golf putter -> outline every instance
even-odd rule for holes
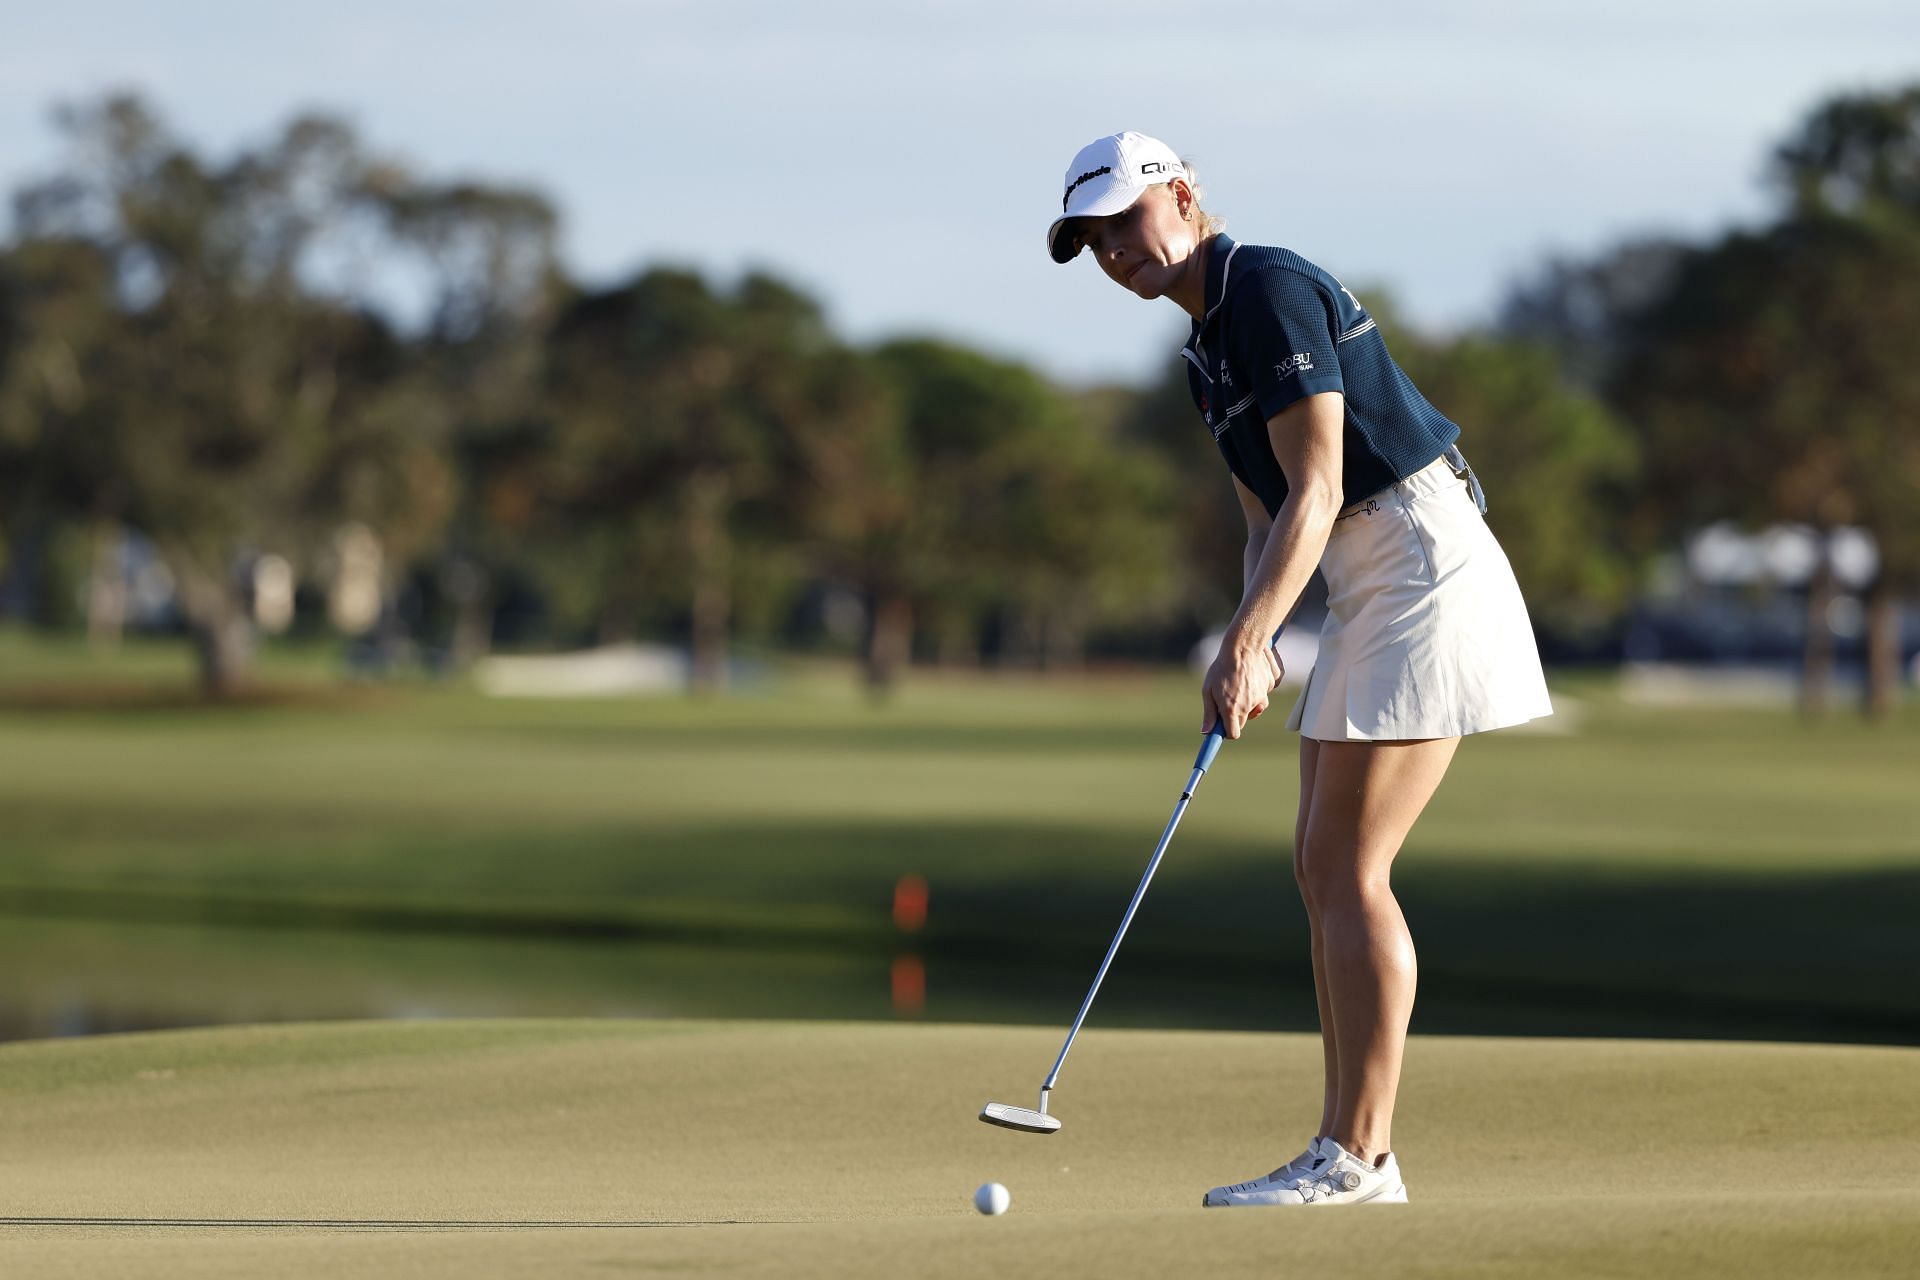
[[[1049,1094],[1132,919],[1190,800],[1225,739],[1224,721],[1217,719],[1201,746],[1190,777],[1131,901],[1056,1061],[1041,1088],[1037,1111],[991,1101],[983,1107],[979,1119],[987,1123],[1025,1132],[1052,1133],[1061,1129],[1061,1121],[1048,1113]]]

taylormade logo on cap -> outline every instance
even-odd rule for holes
[[[1088,181],[1112,172],[1111,166],[1102,166],[1101,168],[1084,173],[1073,179],[1069,182],[1066,195],[1062,198],[1063,213],[1067,208],[1073,192],[1082,184]]]
[[[1128,209],[1148,187],[1186,176],[1186,170],[1172,150],[1159,140],[1131,130],[1091,142],[1077,153],[1065,174],[1060,216],[1048,227],[1048,251],[1057,263],[1068,261],[1079,251],[1071,237],[1060,237],[1061,226],[1070,218],[1107,216]]]

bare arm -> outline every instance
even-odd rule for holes
[[[1272,672],[1264,653],[1274,632],[1294,610],[1320,559],[1342,501],[1342,449],[1345,398],[1338,392],[1326,392],[1300,400],[1268,421],[1268,435],[1274,454],[1288,480],[1289,492],[1254,559],[1254,522],[1249,509],[1248,570],[1243,598],[1203,687],[1203,730],[1217,717],[1225,720],[1229,738],[1238,738],[1246,722],[1265,709]]]
[[[1251,585],[1273,523],[1261,500],[1235,476],[1230,476],[1247,523],[1248,535],[1243,554],[1243,592]]]

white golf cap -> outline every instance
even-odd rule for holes
[[[1106,216],[1128,209],[1147,188],[1186,176],[1185,166],[1165,143],[1132,130],[1102,138],[1081,148],[1066,171],[1061,214],[1048,229],[1047,240],[1050,256],[1060,264],[1071,260],[1080,250],[1072,238],[1059,236],[1064,223],[1073,218]]]

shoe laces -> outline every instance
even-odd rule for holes
[[[1295,1189],[1305,1201],[1310,1202],[1318,1198],[1356,1191],[1363,1185],[1364,1179],[1362,1174],[1350,1168],[1335,1168],[1319,1175],[1305,1179],[1296,1184]]]

